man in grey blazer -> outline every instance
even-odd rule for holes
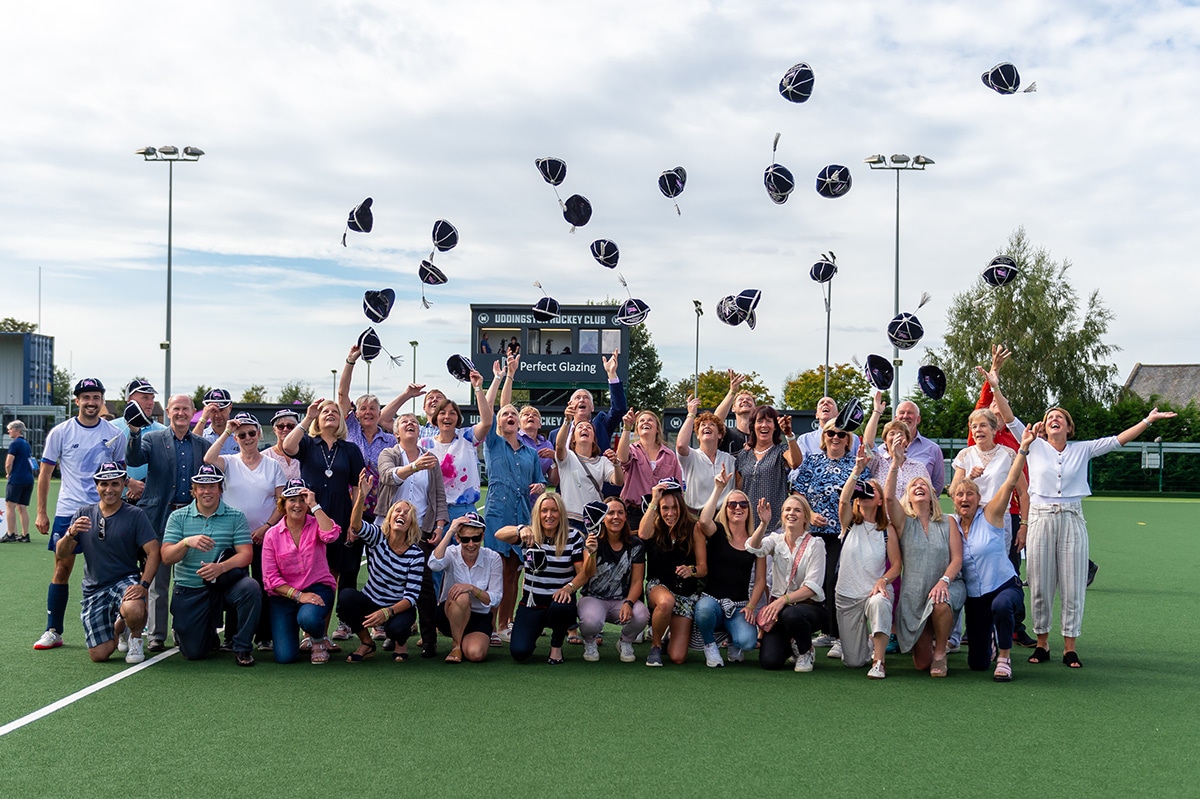
[[[161,545],[168,516],[175,510],[191,503],[191,478],[199,469],[210,444],[190,431],[190,423],[195,411],[191,397],[177,393],[170,398],[166,409],[170,428],[142,434],[141,428],[130,425],[126,456],[127,463],[135,466],[148,465],[144,492],[138,504],[146,513]],[[171,567],[164,565],[159,568],[149,591],[149,607],[146,652],[163,652],[169,626],[168,613]]]

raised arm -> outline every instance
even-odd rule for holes
[[[492,385],[485,394],[483,390],[483,376],[478,372],[473,370],[470,374],[471,384],[475,395],[480,416],[480,420],[474,427],[474,440],[477,445],[485,440],[488,432],[491,428],[494,417],[494,405],[498,381],[494,380]]]
[[[405,403],[424,394],[425,390],[424,384],[410,383],[407,388],[381,409],[379,424],[382,429],[389,432],[393,432],[394,421],[396,416]]]
[[[861,438],[860,452],[863,447],[870,449],[874,448],[880,422],[883,414],[887,407],[886,399],[881,391],[875,391],[872,402],[872,412],[864,428]]]
[[[519,364],[520,356],[515,356],[508,359],[506,365],[502,366],[499,358],[493,362],[493,371],[495,378],[504,381],[500,399],[500,407],[512,404],[513,380]]]
[[[861,445],[856,456],[854,466],[842,488],[839,500],[839,520],[843,533],[850,528],[852,522],[853,504],[853,495],[856,482],[867,466],[870,460],[871,454],[867,447]]]
[[[306,435],[311,424],[317,417],[319,408],[324,399],[318,398],[308,406],[305,416],[296,427],[291,430],[285,438],[283,444],[284,452],[290,457],[294,457],[299,453],[300,443]]]
[[[362,531],[365,499],[371,490],[373,481],[370,473],[366,468],[359,473],[358,486],[359,491],[355,492],[347,534],[356,536]]]
[[[994,495],[985,508],[984,515],[989,524],[996,527],[1003,527],[1004,519],[1014,490],[1023,477],[1023,470],[1030,447],[1040,431],[1042,423],[1038,422],[1025,430],[1009,471],[1004,481],[997,489]]]
[[[737,373],[732,369],[728,369],[729,387],[728,392],[715,409],[714,413],[722,422],[726,419],[742,383],[745,379],[745,376]]]
[[[677,454],[681,457],[688,457],[690,450],[690,444],[693,433],[695,419],[701,402],[698,397],[689,396],[687,402],[688,413],[677,434],[675,447]]]
[[[983,376],[986,382],[991,388],[995,402],[1000,413],[1001,419],[1006,425],[1012,422],[1015,417],[1007,400],[1004,396],[1000,388],[998,374],[995,370],[988,372],[983,370],[981,366],[976,367],[977,372]]]
[[[1172,418],[1178,415],[1174,412],[1161,412],[1155,406],[1144,419],[1117,435],[1117,439],[1122,446],[1135,439],[1147,430],[1156,421],[1161,419]]]
[[[617,454],[618,462],[622,465],[629,463],[630,457],[630,442],[627,433],[632,430],[636,420],[636,411],[633,409],[628,409],[622,419],[622,425],[618,439]]]
[[[896,491],[899,472],[905,461],[905,453],[907,444],[897,436],[897,442],[893,453],[884,488],[890,525],[897,535],[901,535],[905,518],[903,507],[896,497]]]
[[[770,503],[763,497],[758,500],[757,507],[757,513],[758,523],[746,545],[748,550],[754,549],[756,555],[761,548],[764,535],[769,525],[772,511]]]
[[[789,415],[784,414],[778,418],[777,424],[787,444],[783,456],[790,469],[798,469],[803,461],[803,454],[797,443],[797,438],[792,431],[792,421]]]
[[[203,462],[217,467],[223,469],[225,465],[222,457],[221,452],[228,438],[235,432],[236,425],[231,418],[215,441],[210,446],[204,455]]]
[[[716,530],[715,516],[720,502],[720,498],[732,477],[728,473],[726,467],[722,464],[720,472],[714,476],[714,487],[701,510],[697,526],[706,538],[710,537]]]
[[[655,484],[651,490],[651,501],[643,516],[638,529],[638,536],[643,540],[648,540],[653,537],[655,525],[659,517],[658,513],[658,509],[663,490],[662,486]]]
[[[336,401],[344,419],[353,407],[350,395],[353,371],[356,363],[361,356],[361,348],[356,344],[349,349],[338,383]]]
[[[610,357],[602,357],[602,364],[608,377],[610,402],[609,413],[610,418],[622,418],[628,409],[628,405],[623,386],[618,378],[619,350],[614,350]]]

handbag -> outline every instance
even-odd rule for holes
[[[812,536],[806,532],[804,536],[793,553],[793,561],[788,579],[784,586],[786,591],[786,586],[791,584],[808,543]],[[769,603],[765,603],[757,612],[755,621],[758,627],[764,632],[769,632],[778,620],[778,615],[771,622],[766,622],[764,614]]]

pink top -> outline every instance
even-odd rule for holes
[[[326,585],[336,590],[336,583],[329,569],[325,552],[326,544],[336,541],[342,530],[335,522],[329,531],[321,531],[314,516],[308,515],[304,523],[298,548],[295,543],[284,519],[268,529],[264,535],[262,557],[263,579],[265,590],[272,595],[277,587],[288,586],[301,590],[316,584]]]
[[[630,446],[628,461],[621,463],[626,474],[620,495],[625,502],[640,502],[644,496],[650,494],[654,485],[664,478],[671,477],[682,483],[682,471],[677,455],[673,450],[661,445],[654,458],[654,464],[651,468],[650,459],[640,443],[635,441]]]

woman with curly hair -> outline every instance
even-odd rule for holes
[[[651,611],[651,647],[646,662],[646,666],[661,667],[663,639],[669,629],[668,655],[674,663],[681,664],[686,660],[696,601],[699,597],[699,578],[707,577],[707,556],[706,539],[684,501],[682,487],[674,478],[664,478],[651,488],[651,500],[641,521],[638,533],[647,550],[647,603]]]

